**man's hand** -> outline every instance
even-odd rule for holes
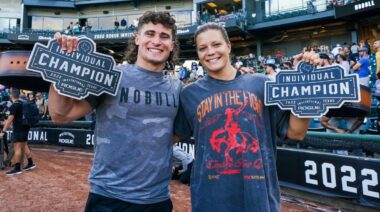
[[[343,129],[336,128],[335,131],[338,133],[345,134],[348,132],[345,130],[341,130]]]
[[[5,133],[1,132],[0,135],[0,139],[2,139],[4,138]],[[2,140],[0,140],[0,141],[1,141]]]
[[[295,66],[300,62],[302,61],[307,62],[316,66],[318,66],[320,65],[322,61],[319,56],[319,54],[314,52],[315,51],[310,51],[312,52],[299,53],[301,54],[296,55],[293,57],[294,59],[293,65]]]
[[[61,35],[61,33],[60,32],[56,32],[54,36],[54,37],[61,46],[62,50],[66,51],[66,49],[68,53],[70,53],[77,50],[78,42],[78,37],[73,36]]]

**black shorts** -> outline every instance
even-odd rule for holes
[[[173,207],[170,199],[162,202],[151,204],[138,204],[127,202],[117,199],[110,198],[100,195],[93,193],[89,193],[85,209],[85,212],[142,212],[172,212]]]
[[[12,136],[12,141],[15,143],[20,142],[24,142],[28,141],[28,132],[14,132]]]

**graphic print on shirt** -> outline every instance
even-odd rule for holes
[[[177,97],[174,93],[169,93],[158,91],[140,90],[133,87],[121,87],[121,91],[119,95],[119,102],[121,103],[125,103],[132,102],[136,104],[155,105],[155,106],[172,107],[177,108],[179,99]]]
[[[251,132],[243,129],[251,129],[249,125],[256,125],[260,130],[265,128],[262,122],[262,115],[263,105],[256,95],[247,91],[238,90],[226,91],[217,93],[203,100],[198,106],[197,111],[198,121],[200,124],[200,130],[207,132],[204,134],[209,134],[208,143],[208,147],[214,157],[206,159],[205,163],[206,169],[210,170],[210,173],[221,175],[231,175],[243,173],[243,170],[249,170],[244,172],[244,178],[252,179],[252,176],[261,177],[255,170],[262,170],[262,160],[260,151],[259,141],[255,132]],[[219,123],[223,123],[222,127]]]

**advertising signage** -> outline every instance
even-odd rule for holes
[[[362,0],[364,1],[359,1],[355,3],[348,4],[343,6],[335,7],[335,17],[338,18],[339,18],[352,15],[355,14],[364,12],[375,9],[380,7],[380,0]]]

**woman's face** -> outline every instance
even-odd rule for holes
[[[221,71],[225,68],[230,64],[230,60],[231,44],[226,42],[221,32],[213,29],[210,29],[206,31],[199,34],[196,39],[196,44],[197,52],[200,62],[208,71],[216,73]]]

